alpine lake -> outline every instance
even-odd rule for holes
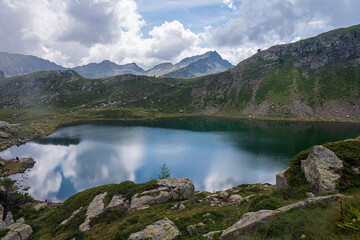
[[[291,158],[299,152],[312,146],[329,142],[359,137],[360,133],[360,124],[338,123],[270,121],[222,119],[210,118],[179,118],[157,120],[149,122],[103,122],[78,125],[61,128],[49,136],[32,141],[18,147],[14,146],[0,153],[1,158],[7,159],[32,156],[36,162],[32,169],[28,169],[25,173],[12,175],[11,178],[17,180],[21,187],[30,186],[28,193],[38,200],[47,200],[55,202],[61,202],[76,193],[92,187],[129,180],[139,183],[158,178],[161,171],[161,166],[165,163],[172,177],[186,177],[192,180],[197,191],[212,191],[227,189],[241,184],[262,183],[275,183],[275,174],[287,168]]]

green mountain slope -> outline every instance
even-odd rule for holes
[[[86,79],[72,71],[61,71],[41,72],[19,77],[6,78],[0,81],[0,108],[40,108],[72,110],[80,109],[84,110],[110,107],[117,108],[136,108],[151,112],[169,114],[176,113],[199,114],[213,114],[227,116],[284,119],[354,121],[360,122],[360,24],[349,28],[336,30],[311,38],[290,44],[278,45],[262,51],[243,61],[233,68],[224,72],[192,79],[179,79],[162,77],[158,78],[145,76],[124,75],[98,79]]]

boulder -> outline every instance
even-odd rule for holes
[[[36,205],[35,206],[34,208],[38,211],[42,210],[48,207],[48,204],[46,203],[40,203]]]
[[[129,208],[129,201],[127,199],[120,195],[121,196],[114,195],[111,201],[107,207],[108,208],[112,208],[116,207],[120,205],[122,205],[128,208]]]
[[[235,195],[231,195],[229,198],[229,202],[237,204],[235,203],[239,203],[243,201],[244,199],[243,197],[237,194],[233,194]]]
[[[304,172],[306,179],[311,185],[315,191],[325,191],[336,192],[336,181],[340,178],[340,174],[336,171],[343,169],[343,164],[341,160],[330,150],[322,146],[315,146],[310,152],[306,160],[301,160],[301,167]]]
[[[288,169],[288,168],[284,170],[276,175],[276,185],[279,190],[284,189],[288,186],[288,184],[285,174]]]
[[[20,161],[25,167],[26,168],[32,168],[34,166],[35,162],[33,158],[29,157],[25,158],[21,158]]]
[[[163,239],[170,240],[175,239],[181,235],[180,231],[179,230],[173,222],[166,218],[163,219],[152,224],[147,226],[144,230],[134,233],[130,234],[129,240],[151,239],[152,240],[165,240]]]
[[[229,193],[225,192],[226,191],[222,191],[218,193],[218,197],[221,199],[226,201],[229,197]]]
[[[87,209],[86,218],[84,222],[79,226],[79,230],[83,232],[89,230],[90,230],[90,220],[98,215],[104,211],[104,205],[103,200],[107,193],[105,191],[105,193],[97,195],[90,204]]]
[[[0,220],[0,231],[6,229],[7,226],[6,225],[4,221]]]
[[[155,204],[155,198],[151,196],[143,196],[139,197],[136,197],[131,200],[130,210],[131,209],[136,209],[143,208],[147,206],[149,206]]]
[[[255,231],[257,227],[258,227],[262,224],[270,221],[280,214],[284,214],[293,209],[299,209],[307,207],[321,202],[328,201],[335,201],[339,199],[339,197],[344,197],[344,195],[338,194],[332,195],[322,197],[318,197],[310,198],[300,202],[292,204],[279,208],[275,210],[260,210],[256,212],[252,212],[246,213],[241,217],[239,221],[224,231],[219,240],[229,240],[244,239],[248,235]]]
[[[168,187],[170,188],[170,195],[171,195],[173,199],[190,199],[194,197],[194,185],[192,181],[187,178],[183,177],[178,177],[180,178],[175,178],[161,179],[157,180],[157,184],[161,186]]]
[[[29,238],[33,232],[32,228],[28,225],[20,222],[18,222],[9,226],[8,228],[10,231],[0,240],[25,240],[29,239]]]
[[[179,210],[183,210],[186,209],[185,205],[181,203],[178,208]]]
[[[6,225],[6,226],[10,226],[10,225],[14,224],[13,216],[11,212],[7,212],[6,217],[4,221]]]

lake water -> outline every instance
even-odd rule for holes
[[[70,196],[80,191],[103,184],[116,183],[129,180],[139,183],[158,178],[162,164],[166,163],[172,177],[186,176],[194,182],[196,190],[202,190],[211,191],[225,189],[245,183],[275,183],[275,175],[287,167],[291,157],[300,151],[315,145],[338,140],[357,137],[360,133],[360,124],[286,122],[210,119],[169,119],[150,122],[122,123],[103,123],[87,124],[62,128],[49,136],[25,144],[19,147],[14,146],[0,153],[1,157],[5,159],[32,156],[36,161],[35,166],[23,174],[16,174],[11,177],[18,180],[22,186],[31,186],[28,192],[38,200],[64,201]]]

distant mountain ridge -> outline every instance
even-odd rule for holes
[[[39,58],[35,56],[18,54],[12,54],[4,52],[0,52],[0,70],[5,73],[5,77],[8,77],[28,74],[34,72],[40,71],[57,70],[61,70],[66,69],[61,66],[47,60]]]
[[[146,72],[135,63],[131,63],[122,65],[119,65],[115,63],[108,60],[105,60],[100,63],[91,63],[83,66],[79,66],[72,69],[84,77],[89,78],[99,78],[112,76],[125,74],[144,75],[145,73]]]
[[[224,59],[215,51],[210,51],[200,55],[186,58],[182,60],[174,65],[169,62],[161,63],[146,71],[140,67],[136,63],[132,63],[121,65],[117,64],[108,60],[105,60],[99,63],[90,63],[86,65],[71,68],[85,78],[100,78],[126,74],[173,77],[184,78],[192,78],[225,71],[234,66]],[[39,71],[56,70],[64,70],[65,68],[52,62],[34,56],[17,54],[4,53],[0,53],[0,69],[5,73],[5,77],[17,76]]]
[[[35,73],[24,76],[1,79],[0,84],[0,108],[7,109],[32,108],[44,107],[45,108],[77,111],[112,108],[141,109],[145,110],[152,114],[174,114],[174,113],[234,116],[253,118],[289,119],[296,120],[318,120],[352,122],[360,122],[360,24],[348,28],[338,29],[310,38],[289,44],[277,45],[257,53],[241,62],[235,67],[223,72],[200,77],[189,80],[171,77],[164,77],[158,78],[151,76],[128,74],[97,79],[85,79],[72,70],[65,70]],[[208,61],[209,56],[186,66],[196,72],[196,65]],[[161,67],[172,67],[169,63]]]

